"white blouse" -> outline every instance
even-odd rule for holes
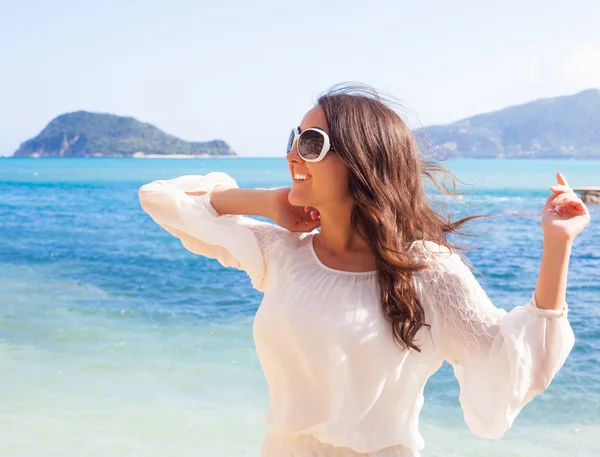
[[[267,434],[260,456],[307,455],[319,446],[345,449],[330,455],[417,456],[425,444],[417,426],[427,379],[439,369],[445,359],[452,364],[460,389],[459,401],[470,430],[481,437],[501,438],[523,407],[548,386],[574,346],[574,334],[567,318],[568,304],[561,310],[545,310],[537,307],[533,293],[528,302],[507,312],[494,306],[459,254],[429,240],[414,241],[409,250],[418,260],[428,262],[432,268],[413,274],[413,281],[431,328],[421,327],[414,342],[422,351],[402,350],[393,340],[392,329],[381,311],[377,273],[339,271],[323,264],[314,251],[313,240],[318,231],[295,233],[273,224],[240,215],[219,215],[210,203],[210,192],[218,184],[238,185],[230,176],[216,171],[205,175],[187,175],[143,185],[139,190],[140,204],[156,223],[181,240],[184,247],[194,253],[216,259],[223,265],[247,271],[254,288],[265,293],[254,319],[253,333],[257,354],[267,382],[270,402],[266,416]],[[189,196],[186,191],[206,191],[202,196]]]

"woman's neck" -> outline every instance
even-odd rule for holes
[[[353,252],[360,252],[373,253],[367,241],[363,239],[352,225],[351,221],[352,203],[345,205],[340,205],[319,209],[320,219],[320,232],[318,236],[319,240],[318,242],[321,248],[335,255]]]

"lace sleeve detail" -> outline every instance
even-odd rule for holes
[[[253,233],[260,247],[264,257],[267,262],[274,258],[274,253],[280,251],[282,247],[289,242],[290,238],[294,238],[298,234],[291,232],[276,224],[253,220],[254,222],[247,226]]]
[[[418,249],[420,257],[430,263],[430,268],[417,273],[419,291],[431,326],[430,330],[436,354],[451,363],[460,386],[460,401],[467,424],[475,434],[490,438],[500,438],[509,429],[520,410],[538,394],[545,390],[564,363],[574,344],[574,333],[567,318],[568,310],[567,303],[562,310],[545,310],[537,307],[534,293],[525,304],[516,306],[510,311],[495,307],[469,268],[458,254],[432,242],[426,242]]]

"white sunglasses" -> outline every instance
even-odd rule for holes
[[[299,127],[297,127],[292,129],[288,140],[287,149],[287,153],[288,155],[291,151],[295,142],[298,144],[298,153],[301,158],[308,162],[317,162],[322,160],[330,150],[334,151],[333,147],[330,147],[330,142],[329,137],[325,131],[317,128],[309,128],[299,133]]]

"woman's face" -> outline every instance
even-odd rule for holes
[[[298,153],[297,144],[295,142],[290,152],[286,157],[292,178],[292,185],[288,197],[290,204],[297,206],[312,206],[319,210],[344,203],[351,199],[348,187],[348,168],[335,151],[329,151],[323,160],[316,162],[305,162]],[[324,112],[322,106],[318,105],[306,113],[299,126],[301,132],[312,127],[316,127],[324,131],[329,135],[329,131]],[[308,179],[300,180],[295,179],[295,175],[307,175]]]

